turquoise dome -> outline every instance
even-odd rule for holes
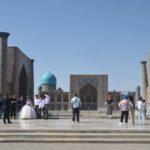
[[[50,72],[45,73],[42,77],[42,80],[41,85],[56,85],[56,79],[55,75],[54,75]]]

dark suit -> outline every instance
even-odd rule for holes
[[[9,124],[10,122],[10,114],[11,102],[10,98],[7,96],[6,95],[3,99],[3,116],[4,114],[3,119],[4,123],[6,123],[6,118]]]

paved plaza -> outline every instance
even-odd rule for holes
[[[13,122],[13,124],[8,124],[4,125],[2,121],[2,119],[0,123],[0,130],[119,130],[141,130],[141,131],[150,129],[150,120],[140,121],[136,120],[136,124],[134,125],[133,126],[130,122],[130,120],[128,125],[119,126],[119,119],[109,119],[105,118],[107,119],[81,119],[80,123],[78,124],[72,124],[72,123],[71,119],[58,119],[40,120],[12,120]]]
[[[65,144],[61,143],[61,144],[56,143],[52,144],[45,144],[47,143],[41,144],[33,144],[25,143],[21,144],[11,143],[7,144],[3,143],[4,144],[0,144],[0,149],[5,150],[61,150],[84,150],[82,149],[89,150],[135,150],[149,150],[150,148],[150,144],[100,144],[102,143],[98,144],[71,144],[73,143]]]

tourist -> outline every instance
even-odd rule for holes
[[[15,96],[14,94],[11,98],[11,120],[13,116],[14,118],[15,120],[16,118],[16,114],[17,104],[17,100]]]
[[[24,99],[22,95],[19,100],[18,98],[17,105],[17,112],[19,113],[22,108],[26,103],[25,99]]]
[[[39,107],[40,99],[38,95],[35,95],[34,104],[35,111],[37,116],[37,119],[41,119],[41,115]]]
[[[50,97],[46,92],[45,94],[45,106],[44,104],[45,110],[45,119],[48,119],[48,115],[50,114],[48,114],[50,106]]]
[[[108,106],[107,110],[107,114],[108,118],[111,118],[113,109],[113,100],[111,96],[109,96],[108,100],[106,102],[107,108]]]
[[[3,111],[3,101],[1,93],[0,95],[0,119],[2,119]]]
[[[10,111],[11,105],[11,101],[9,97],[9,96],[8,92],[5,97],[4,95],[3,102],[3,121],[5,125],[6,123],[6,119],[10,125],[12,122],[10,120]]]
[[[72,110],[73,115],[72,120],[74,124],[75,121],[75,119],[76,117],[78,124],[80,120],[80,111],[81,103],[80,99],[79,99],[77,94],[74,94],[74,96],[71,100]]]
[[[143,101],[141,96],[137,103],[138,115],[139,120],[144,120],[145,118],[145,114],[144,116],[145,111],[144,113],[145,109],[145,106],[143,105]]]
[[[146,117],[146,113],[147,111],[146,106],[146,102],[143,98],[143,106],[142,106],[144,113],[145,119]]]
[[[130,113],[131,119],[133,126],[135,123],[135,104],[134,97],[130,95],[129,97],[129,101],[132,103],[132,107],[130,107]]]
[[[124,116],[125,118],[125,122],[127,126],[128,122],[129,111],[132,106],[132,104],[129,100],[128,96],[125,96],[123,100],[121,100],[120,104],[119,102],[119,107],[121,111],[121,116],[119,125],[122,125],[123,124]]]
[[[26,105],[24,106],[23,107],[20,113],[20,119],[36,119],[36,113],[32,105],[32,103],[29,97],[27,97]]]
[[[40,113],[42,117],[43,115],[43,119],[46,119],[46,115],[45,106],[45,96],[43,95],[41,95],[41,97],[39,105]]]

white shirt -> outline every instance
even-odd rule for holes
[[[50,96],[46,94],[45,95],[45,104],[50,104]]]
[[[42,99],[39,99],[35,98],[34,100],[34,104],[35,106],[39,106],[39,104],[41,100]]]
[[[137,103],[137,107],[139,111],[140,110],[142,109],[143,102],[139,100]]]
[[[77,97],[75,97],[71,99],[71,103],[74,109],[75,108],[79,108],[81,104],[81,102],[79,98]]]
[[[44,108],[45,104],[45,99],[41,99],[39,103],[39,108]]]

